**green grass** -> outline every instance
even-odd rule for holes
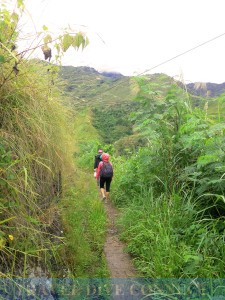
[[[85,108],[78,111],[74,111],[71,121],[71,127],[75,144],[74,161],[76,169],[71,180],[74,184],[69,189],[60,205],[62,216],[62,224],[65,229],[65,244],[61,251],[65,266],[68,266],[69,273],[68,275],[73,277],[94,278],[108,277],[109,275],[103,251],[105,241],[106,227],[106,214],[103,205],[100,201],[96,181],[93,176],[93,172],[94,156],[96,153],[100,138],[96,130],[92,125],[92,116],[89,109]]]
[[[218,225],[223,223],[223,218],[217,221],[201,218],[203,213],[192,198],[191,195],[185,197],[175,193],[169,198],[163,196],[155,198],[152,190],[146,191],[143,190],[141,194],[130,200],[130,202],[127,207],[123,207],[123,214],[119,222],[124,230],[120,237],[127,243],[127,250],[133,256],[135,264],[138,269],[144,276],[152,278],[192,278],[196,277],[203,278],[222,278],[224,275],[224,263],[222,259],[225,249],[223,241],[224,235],[218,235]]]
[[[69,190],[62,204],[63,225],[65,229],[65,246],[62,251],[66,264],[70,270],[70,275],[76,277],[95,278],[107,277],[109,276],[103,251],[105,239],[106,223],[106,216],[104,208],[98,196],[98,192],[96,182],[92,176],[80,170],[75,182],[75,187]]]
[[[92,174],[93,168],[93,159],[99,142],[99,137],[96,131],[91,125],[91,114],[87,111],[72,112],[60,104],[58,91],[54,86],[49,95],[44,76],[45,68],[39,69],[37,65],[27,64],[26,68],[28,72],[27,77],[15,79],[17,83],[11,82],[7,83],[0,93],[2,105],[1,111],[4,115],[4,122],[1,128],[0,153],[0,184],[1,188],[0,197],[1,228],[0,235],[1,264],[0,271],[10,277],[16,274],[26,277],[29,273],[31,264],[38,265],[47,269],[51,276],[107,277],[107,269],[103,252],[105,234],[106,218],[103,207],[99,200],[94,178]],[[89,171],[84,173],[78,166]],[[13,241],[8,237],[12,235]],[[89,147],[90,152],[84,147]]]
[[[93,187],[88,185],[95,179],[89,178],[87,174],[75,171],[74,157],[77,149],[76,145],[83,146],[80,137],[73,132],[73,115],[69,109],[68,98],[62,99],[61,87],[56,77],[57,66],[36,60],[29,60],[24,57],[36,47],[23,51],[19,54],[16,45],[19,39],[18,26],[19,19],[24,11],[23,0],[14,5],[13,11],[5,5],[1,11],[0,32],[1,39],[0,58],[1,69],[0,78],[0,273],[2,277],[63,276],[93,276],[105,274],[104,259],[101,254],[103,249],[106,219],[101,204],[98,200]],[[89,130],[80,122],[79,126],[81,133]],[[41,47],[37,40],[37,47]],[[65,48],[65,39],[63,44]]]
[[[27,276],[33,263],[45,268],[47,264],[51,273],[51,261],[55,261],[57,254],[57,249],[61,243],[60,239],[57,235],[57,230],[55,225],[58,215],[57,201],[62,197],[70,176],[73,171],[73,148],[72,137],[68,122],[69,111],[61,105],[59,90],[54,86],[49,87],[47,69],[31,62],[23,61],[20,66],[20,72],[18,76],[12,75],[10,80],[3,82],[3,75],[0,76],[0,81],[5,83],[0,87],[0,114],[5,118],[1,118],[0,127],[0,211],[2,223],[1,232],[3,239],[0,255],[0,271],[8,276]],[[10,61],[2,65],[2,74],[6,75],[14,63]],[[13,235],[13,240],[9,240],[9,235]]]

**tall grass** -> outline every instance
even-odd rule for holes
[[[94,157],[97,153],[98,148],[102,148],[102,143],[101,138],[97,130],[93,127],[92,122],[93,115],[90,109],[86,108],[82,108],[74,112],[73,131],[73,135],[77,143],[76,144],[77,146],[74,155],[75,160],[77,165],[82,168],[87,170],[89,172],[93,172],[94,161]]]
[[[0,248],[0,271],[13,275],[27,275],[29,267],[33,265],[32,261],[42,264],[44,269],[48,269],[47,265],[53,260],[56,254],[57,243],[61,243],[58,227],[59,214],[56,204],[60,199],[68,179],[73,170],[73,163],[72,159],[73,149],[71,134],[68,124],[68,113],[59,102],[59,92],[55,86],[50,85],[47,68],[40,64],[24,61],[20,66],[20,73],[4,82],[0,89],[0,113],[1,117],[0,124],[0,164],[1,168],[0,179],[0,203],[2,244]],[[10,68],[10,63],[5,63],[4,68]]]
[[[69,276],[83,278],[96,278],[107,277],[109,276],[103,251],[105,241],[106,219],[105,211],[99,198],[96,183],[88,174],[80,170],[79,176],[74,184],[76,188],[71,188],[66,194],[63,203],[60,205],[62,213],[62,222],[65,232],[65,246],[61,249],[61,253],[64,258],[64,266],[69,269]]]
[[[219,222],[223,222],[223,218],[216,223],[212,220],[200,219],[203,213],[198,205],[197,200],[195,203],[192,197],[174,193],[170,198],[166,198],[164,194],[160,197],[155,197],[152,190],[143,190],[139,197],[130,200],[129,206],[124,209],[124,213],[119,222],[120,222],[124,229],[121,238],[127,242],[127,250],[133,255],[136,266],[146,277],[155,278],[187,278],[202,277],[200,278],[220,277],[224,277],[224,262],[222,258],[225,250],[224,243],[224,234],[218,236],[218,228]]]
[[[40,45],[41,33],[36,40],[37,47],[33,47],[35,41],[33,41],[30,48],[18,53],[17,45],[21,28],[20,21],[25,9],[24,2],[20,0],[12,4],[6,2],[1,10],[0,23],[0,149],[0,274],[5,277],[20,276],[61,276],[85,274],[86,266],[92,267],[92,275],[100,265],[94,266],[99,257],[91,254],[95,252],[99,254],[102,250],[104,227],[104,216],[100,203],[92,201],[82,194],[76,199],[80,187],[86,185],[78,182],[79,174],[74,164],[74,157],[77,152],[77,143],[82,144],[73,130],[74,116],[68,108],[66,97],[61,101],[62,95],[60,91],[62,87],[57,78],[57,67],[50,64],[25,59]],[[61,35],[56,42],[57,52],[55,59],[58,61],[63,53],[71,46],[72,41],[77,48],[88,45],[88,40],[80,33],[68,40],[68,32],[65,36]],[[46,48],[50,49],[48,44],[52,38],[44,33],[44,53],[46,58]],[[70,257],[75,264],[69,265]],[[98,227],[100,234],[94,234]],[[80,121],[79,128],[83,125]],[[85,201],[81,201],[83,196]]]
[[[93,176],[93,172],[94,156],[100,143],[99,136],[93,127],[91,121],[92,116],[89,110],[85,110],[73,111],[71,123],[72,130],[75,143],[74,162],[76,167],[74,173],[74,177],[71,181],[72,184],[65,194],[63,200],[59,205],[62,217],[62,225],[64,229],[64,244],[60,251],[61,257],[63,257],[64,267],[60,272],[61,276],[65,276],[65,267],[69,270],[68,275],[72,277],[93,278],[104,278],[109,276],[103,251],[105,241],[106,221],[106,215],[102,204],[99,198],[99,194],[96,182]]]
[[[178,94],[175,85],[162,102],[155,98],[149,99],[151,92],[147,86],[142,86],[142,93],[139,100],[143,105],[141,112],[137,112],[135,128],[137,132],[141,134],[148,140],[148,144],[135,152],[129,157],[120,157],[115,165],[115,175],[114,184],[117,188],[113,192],[114,202],[123,208],[124,215],[121,221],[125,231],[121,236],[128,242],[128,250],[134,256],[137,266],[146,276],[158,278],[163,277],[224,277],[224,235],[225,231],[224,218],[224,140],[224,132],[225,124],[221,118],[216,116],[206,109],[190,108],[184,97]],[[221,107],[224,101],[224,97],[220,99]]]

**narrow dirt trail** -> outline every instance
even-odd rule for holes
[[[110,299],[115,300],[141,300],[144,296],[145,300],[150,299],[150,298],[145,296],[147,295],[141,290],[139,283],[139,276],[133,265],[132,260],[129,254],[125,252],[125,244],[119,240],[119,234],[118,229],[115,222],[119,214],[118,210],[117,210],[109,200],[104,206],[106,210],[108,223],[106,241],[104,247],[104,252],[108,266],[110,274],[111,286]]]
[[[131,258],[129,254],[123,251],[125,247],[124,243],[119,240],[118,235],[118,230],[115,224],[115,222],[119,212],[112,204],[109,200],[108,202],[104,204],[106,210],[108,222],[106,242],[104,247],[104,251],[108,266],[110,272],[111,278],[138,278],[137,272],[133,266]]]

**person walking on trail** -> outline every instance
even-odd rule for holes
[[[102,149],[98,149],[98,153],[99,154],[95,155],[94,166],[94,176],[96,179],[96,174],[98,166],[101,161],[101,158],[103,151]]]
[[[94,166],[94,176],[96,179],[97,170],[98,166],[101,161],[101,156],[102,158],[103,151],[102,149],[98,149],[98,153],[99,154],[95,155]],[[100,185],[99,178],[97,181],[97,187],[99,191],[99,196],[101,197]]]
[[[101,197],[102,195],[102,199],[106,201],[109,200],[110,187],[113,176],[113,168],[112,164],[109,160],[109,154],[107,153],[103,153],[102,156],[102,160],[99,164],[97,170],[96,177],[97,181],[99,178]]]

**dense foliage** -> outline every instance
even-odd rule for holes
[[[18,53],[16,47],[19,35],[18,24],[20,16],[24,10],[23,0],[17,0],[14,12],[2,7],[0,13],[0,215],[0,275],[5,277],[33,275],[38,265],[42,271],[34,275],[78,276],[107,276],[103,253],[106,224],[106,216],[97,194],[96,183],[87,171],[93,170],[93,158],[99,146],[110,153],[115,170],[112,186],[113,203],[121,207],[122,215],[119,221],[122,225],[121,238],[127,242],[127,249],[132,255],[139,270],[144,276],[154,278],[177,277],[224,277],[225,201],[224,189],[225,159],[225,122],[224,118],[225,98],[223,94],[216,98],[192,96],[175,81],[162,73],[133,80],[119,76],[111,78],[92,70],[91,77],[84,74],[84,69],[80,69],[73,82],[72,75],[75,69],[61,69],[61,77],[71,82],[65,86],[63,104],[60,100],[55,66],[25,59],[25,55],[29,50]],[[69,47],[79,48],[88,44],[88,39],[80,33],[74,35],[67,32],[53,40],[45,25],[42,51],[46,60],[52,57],[50,46],[54,42],[57,62]],[[69,110],[67,106],[80,109],[76,112]],[[130,101],[135,95],[135,102]]]
[[[96,269],[100,268],[99,273],[104,273],[104,264],[101,260],[101,256],[104,238],[105,217],[100,204],[93,201],[96,191],[87,187],[88,191],[92,190],[94,194],[83,195],[84,187],[74,163],[74,155],[77,143],[75,137],[74,118],[79,118],[63,105],[56,75],[58,69],[51,64],[25,58],[25,54],[30,53],[30,49],[26,49],[19,54],[17,47],[19,36],[19,20],[25,10],[23,0],[18,0],[12,5],[13,11],[7,8],[5,0],[0,10],[0,161],[0,277],[9,277],[78,276],[96,276]],[[56,49],[56,61],[71,46],[75,48],[84,47],[89,41],[79,33],[71,36],[66,33],[56,38],[53,44]],[[50,60],[50,47],[53,42],[44,25],[44,33],[37,36],[43,38],[43,45],[37,39],[37,48],[42,45],[45,56]],[[82,231],[82,238],[77,245],[77,241]],[[96,225],[100,232],[96,235]],[[88,205],[89,211],[83,208]]]
[[[224,190],[224,161],[225,157],[224,138],[225,121],[221,110],[225,100],[223,95],[219,99],[205,100],[205,107],[201,109],[192,105],[189,95],[185,92],[181,93],[179,87],[172,85],[166,96],[159,92],[153,92],[145,79],[139,79],[140,89],[137,99],[143,107],[131,115],[134,124],[134,130],[143,136],[148,140],[148,144],[129,156],[117,158],[114,197],[114,201],[125,210],[121,222],[125,228],[122,237],[128,244],[128,250],[134,257],[136,264],[145,275],[153,277],[224,277],[224,266],[223,257],[225,249],[224,244],[225,225],[224,218],[225,213]],[[215,105],[218,109],[215,114]]]
[[[94,127],[98,130],[102,137],[104,142],[109,144],[114,142],[125,136],[128,136],[132,134],[132,123],[129,119],[124,117],[125,115],[134,110],[137,105],[132,105],[132,103],[125,103],[123,102],[119,105],[114,105],[100,106],[93,108],[93,123]]]
[[[134,103],[127,101],[113,104],[107,99],[102,98],[97,102],[98,94],[96,90],[92,104],[89,98],[92,108],[92,116],[90,120],[102,138],[102,143],[112,143],[103,146],[104,150],[109,152],[115,168],[115,174],[112,186],[113,203],[121,207],[122,216],[119,221],[122,226],[121,238],[127,243],[127,250],[131,253],[138,268],[144,276],[161,278],[170,277],[224,277],[224,264],[223,260],[224,250],[224,146],[224,94],[217,98],[192,96],[179,83],[162,74],[155,75],[136,79],[135,90],[136,97]],[[97,148],[97,144],[90,138],[81,142],[82,150],[80,161],[92,168],[92,157]]]

